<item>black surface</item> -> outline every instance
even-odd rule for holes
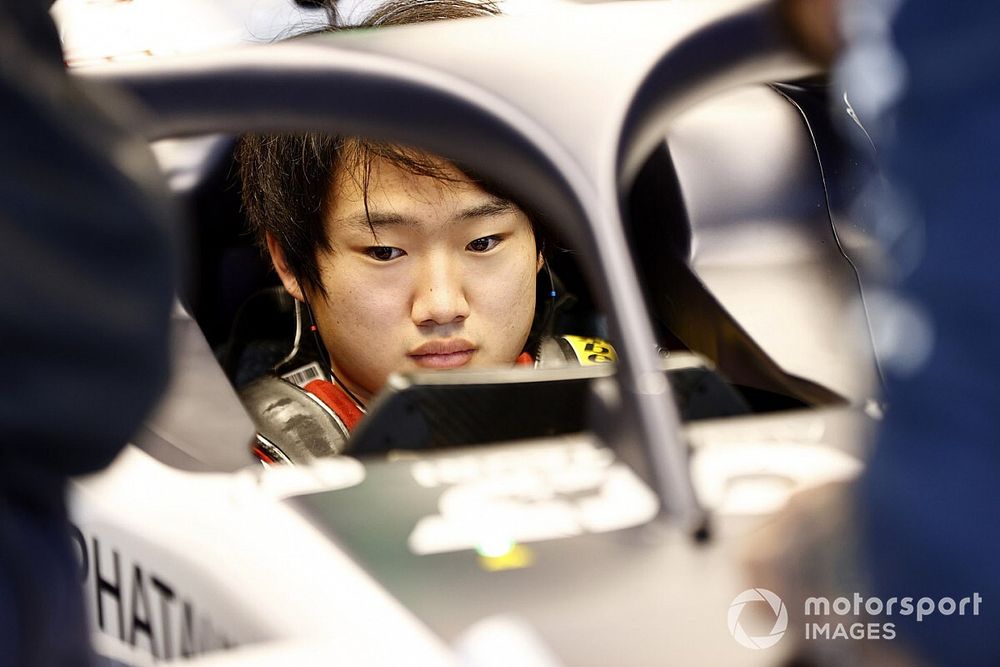
[[[404,389],[389,388],[371,409],[368,416],[353,433],[349,451],[355,454],[383,452],[395,449],[420,449],[464,446],[584,432],[590,425],[591,382],[608,374],[607,368],[574,369],[570,372],[541,370],[500,373],[490,382],[463,379],[459,374],[449,375],[449,384],[422,384],[418,375]],[[682,421],[687,421],[749,413],[749,407],[740,394],[715,372],[705,367],[693,367],[666,371]]]

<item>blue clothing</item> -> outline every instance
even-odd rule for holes
[[[983,599],[979,616],[933,615],[918,623],[914,617],[894,617],[900,636],[933,664],[1000,665],[1000,520],[997,516],[1000,487],[1000,352],[997,348],[1000,329],[1000,195],[1000,8],[993,1],[944,3],[928,0],[905,1],[891,23],[891,40],[905,68],[904,86],[884,125],[892,131],[881,143],[888,179],[909,198],[923,221],[927,244],[922,263],[898,285],[902,294],[923,310],[933,324],[934,346],[930,358],[915,377],[888,377],[889,410],[873,457],[863,481],[866,545],[875,592],[884,598],[898,595],[962,598],[979,592]]]
[[[77,566],[68,536],[64,495],[67,478],[101,469],[122,448],[166,381],[168,317],[172,294],[172,236],[168,219],[170,209],[154,162],[145,143],[127,138],[110,118],[108,94],[88,95],[65,74],[56,31],[47,14],[48,2],[0,2],[0,365],[3,379],[0,399],[0,665],[86,665],[89,651]]]

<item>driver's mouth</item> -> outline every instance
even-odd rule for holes
[[[426,342],[408,353],[408,357],[419,367],[430,369],[448,369],[462,367],[470,362],[476,351],[475,345],[465,339],[444,339]]]

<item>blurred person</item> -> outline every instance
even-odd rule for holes
[[[855,591],[885,600],[907,596],[935,601],[935,610],[919,620],[916,614],[862,614],[861,620],[893,621],[896,641],[806,643],[805,648],[819,663],[894,662],[905,664],[1000,665],[1000,580],[994,570],[1000,558],[1000,525],[990,514],[1000,495],[996,481],[1000,467],[1000,393],[995,388],[1000,356],[991,349],[1000,325],[1000,301],[995,264],[1000,238],[996,186],[1000,175],[1000,63],[1000,11],[993,2],[943,4],[925,0],[885,0],[875,3],[844,2],[842,7],[828,0],[789,0],[782,4],[785,20],[807,52],[820,59],[832,59],[843,40],[839,74],[868,94],[852,99],[873,132],[894,197],[883,202],[886,211],[909,217],[912,232],[925,234],[923,257],[895,286],[898,303],[908,304],[932,333],[933,345],[922,365],[908,374],[887,374],[887,411],[866,470],[856,487],[822,490],[796,500],[780,519],[756,540],[750,560],[757,575],[796,601],[812,595],[851,596]],[[959,615],[948,601],[976,600]]]
[[[168,316],[172,293],[171,235],[168,222],[170,208],[149,149],[120,130],[118,121],[129,109],[109,90],[94,91],[66,76],[58,36],[47,12],[49,2],[0,2],[0,239],[0,364],[5,382],[0,394],[0,440],[3,462],[0,472],[0,665],[86,665],[91,659],[77,562],[69,538],[64,494],[68,477],[95,472],[109,463],[131,435],[166,381]]]
[[[919,625],[908,619],[900,631],[928,661],[938,664],[1000,664],[1000,581],[994,569],[1000,560],[1000,523],[990,518],[990,510],[1000,499],[996,478],[1000,465],[1000,395],[995,382],[1000,373],[1000,356],[991,347],[1000,328],[1000,292],[995,264],[1000,245],[1000,209],[995,191],[1000,180],[1000,45],[1000,7],[988,2],[943,4],[922,0],[909,0],[901,4],[889,24],[888,40],[900,63],[900,95],[886,110],[884,149],[886,176],[921,219],[925,239],[923,260],[899,282],[900,294],[917,306],[929,322],[935,343],[924,366],[911,377],[890,377],[887,390],[890,407],[862,484],[860,504],[864,515],[865,551],[877,593],[911,590],[933,598],[960,597],[976,590],[985,600],[977,617],[932,617]]]

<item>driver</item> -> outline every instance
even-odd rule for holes
[[[306,388],[335,412],[348,431],[359,421],[367,405],[393,372],[534,365],[538,341],[528,344],[536,317],[536,280],[544,265],[543,244],[529,216],[519,206],[447,160],[416,149],[373,142],[358,137],[301,135],[245,136],[238,149],[244,206],[252,227],[288,293],[309,308],[328,361],[332,382],[312,381]],[[366,26],[497,13],[491,5],[453,0],[436,0],[429,3],[389,2],[366,21]]]
[[[337,383],[362,405],[378,391],[393,371],[512,366],[525,349],[534,318],[536,277],[544,261],[529,217],[513,202],[489,192],[446,160],[414,150],[366,143],[358,139],[318,139],[318,146],[307,138],[288,138],[284,147],[244,142],[242,154],[247,209],[287,292],[310,307]],[[295,146],[314,150],[312,158],[329,164],[329,178],[317,177],[326,187],[302,183],[316,192],[285,198],[283,215],[274,210],[270,186],[247,172],[263,170],[247,154],[287,152]],[[296,165],[292,171],[313,171],[313,166]]]

